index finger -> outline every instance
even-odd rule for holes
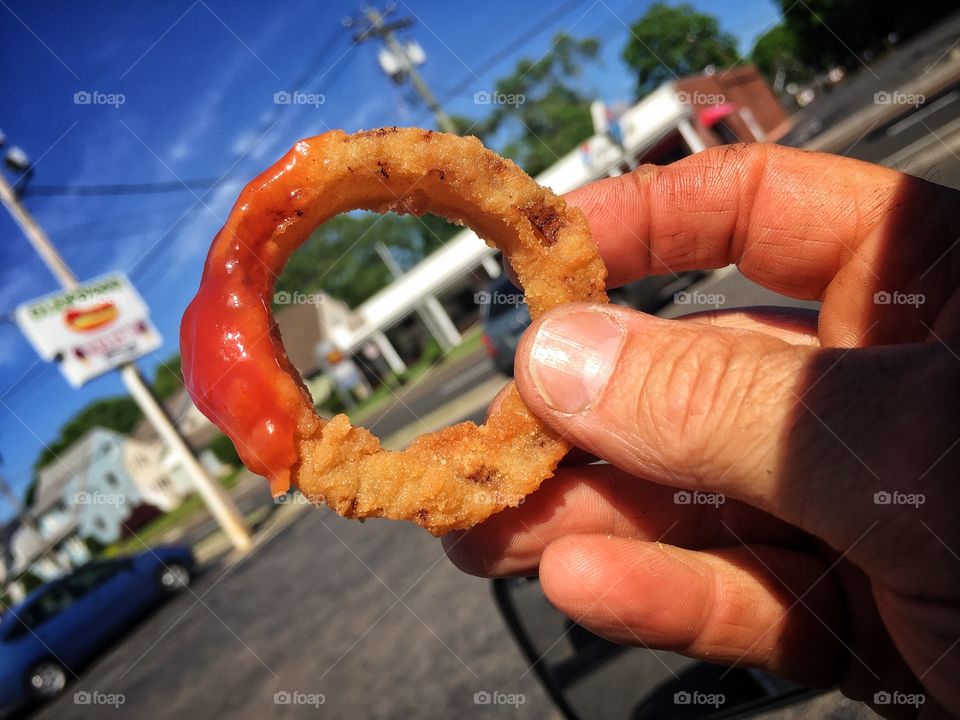
[[[945,207],[960,200],[960,193],[883,167],[843,157],[765,144],[714,147],[664,167],[646,165],[626,175],[600,180],[570,193],[565,197],[584,212],[608,269],[611,286],[653,275],[737,264],[743,274],[766,288],[797,299],[822,299],[828,285],[845,265],[868,286],[875,286],[886,274],[914,272],[913,279],[938,259],[946,248]],[[928,230],[920,243],[908,239]]]

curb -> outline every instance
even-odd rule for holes
[[[858,141],[864,134],[863,127],[867,126],[871,129],[904,113],[909,106],[897,105],[874,105],[873,108],[855,114],[814,138],[811,142],[803,145],[803,149],[813,151],[836,152],[853,141]],[[947,60],[946,67],[931,74],[926,81],[913,84],[905,83],[892,92],[906,94],[918,94],[926,96],[933,96],[938,94],[960,78],[960,62]]]

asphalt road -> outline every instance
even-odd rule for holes
[[[41,709],[34,717],[53,720],[69,718],[259,718],[332,717],[342,718],[493,717],[516,707],[475,705],[475,692],[502,693],[520,705],[519,717],[550,718],[557,716],[506,631],[493,602],[487,581],[464,576],[444,559],[439,542],[412,525],[387,521],[351,522],[323,510],[302,512],[263,548],[232,568],[213,566],[186,592],[153,614],[83,674],[59,700]],[[75,692],[124,696],[120,708],[75,704]]]
[[[384,438],[416,421],[421,417],[447,403],[461,393],[499,374],[482,347],[421,377],[410,386],[401,390],[393,401],[373,415],[363,418],[363,424],[379,437]]]
[[[960,188],[960,11],[924,33],[881,57],[861,65],[840,84],[792,117],[793,128],[780,142],[801,147],[825,131],[868,109],[884,111],[876,121],[864,120],[851,136],[841,138],[824,148],[829,151],[891,167],[948,186]],[[938,89],[929,96],[918,91],[941,73],[948,81],[935,83]]]
[[[871,130],[846,149],[844,154],[897,169],[945,185],[960,189],[960,76],[958,82],[933,97],[926,98],[915,106],[907,105],[894,117]]]
[[[256,481],[233,494],[233,499],[242,514],[248,516],[259,508],[266,506],[276,507],[265,480],[258,477]],[[219,528],[219,523],[207,514],[203,519],[190,527],[177,541],[192,546],[208,536]]]
[[[960,12],[944,19],[924,33],[913,38],[880,57],[859,63],[840,84],[819,97],[792,117],[793,128],[780,142],[801,147],[819,134],[842,122],[862,109],[873,104],[877,93],[890,93],[926,77],[953,60],[951,54],[960,39]],[[829,149],[834,152],[844,152],[845,146]],[[870,126],[864,126],[862,132],[867,133]]]

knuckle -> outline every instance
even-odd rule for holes
[[[681,344],[674,342],[669,350],[660,355],[647,389],[638,399],[641,406],[636,414],[654,433],[658,451],[673,470],[688,476],[698,476],[703,468],[715,462],[725,443],[726,428],[736,426],[739,401],[750,378],[749,365],[737,350],[735,338],[716,330],[692,332]]]

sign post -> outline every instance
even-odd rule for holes
[[[144,381],[132,360],[159,347],[161,340],[150,322],[145,304],[124,275],[115,273],[81,285],[38,224],[26,210],[4,177],[0,173],[0,200],[7,208],[41,258],[66,290],[22,305],[16,312],[17,321],[40,355],[47,360],[59,361],[63,374],[74,387],[104,372],[117,368],[127,388],[170,451],[179,459],[211,513],[237,549],[244,553],[252,549],[252,539],[244,518],[229,495],[220,484],[208,475]]]
[[[57,292],[20,305],[15,312],[16,322],[44,360],[57,362],[61,371],[71,386],[78,388],[91,379],[159,348],[163,342],[149,319],[148,308],[133,286],[122,273],[113,273],[66,290]]]

